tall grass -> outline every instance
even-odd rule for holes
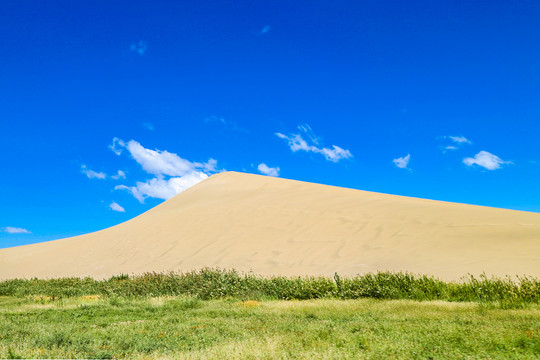
[[[502,306],[514,307],[521,304],[532,303],[540,303],[540,280],[532,277],[500,278],[482,276],[478,277],[470,276],[459,282],[445,282],[430,276],[386,272],[372,273],[350,277],[340,277],[337,273],[333,278],[325,277],[285,277],[281,276],[267,277],[242,273],[237,271],[205,268],[201,270],[182,273],[147,273],[135,276],[120,275],[104,280],[97,280],[90,278],[32,279],[27,280],[21,279],[8,280],[0,282],[0,296],[24,297],[29,296],[46,296],[51,299],[98,294],[111,297],[145,297],[177,295],[193,296],[202,299],[216,299],[230,297],[245,299],[269,299],[302,300],[324,298],[356,299],[360,298],[461,301],[484,302],[497,302]]]

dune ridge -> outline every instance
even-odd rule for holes
[[[138,274],[145,272],[184,271],[206,267],[232,268],[264,275],[352,275],[378,271],[404,271],[432,275],[445,280],[458,280],[467,274],[508,275],[528,275],[540,277],[540,214],[383,194],[243,173],[227,172],[217,174],[135,218],[113,227],[90,234],[43,243],[0,249],[0,279],[31,277],[45,278],[75,276],[107,277],[123,273]]]

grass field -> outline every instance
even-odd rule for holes
[[[368,299],[352,300],[326,299],[299,301],[270,300],[264,301],[230,299],[210,300],[181,297],[133,298],[103,298],[97,295],[55,300],[45,297],[0,297],[0,358],[127,358],[246,359],[405,359],[540,359],[540,306],[531,304],[519,309],[502,309],[484,304],[435,301],[385,300]]]
[[[399,273],[368,274],[351,278],[289,278],[281,277],[265,278],[254,275],[213,269],[180,274],[148,274],[133,277],[121,276],[103,280],[86,279],[12,280],[0,282],[0,358],[81,358],[290,359],[540,359],[540,281],[533,278],[468,278],[458,283],[448,283],[430,277]]]

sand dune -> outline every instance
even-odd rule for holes
[[[0,250],[0,278],[86,276],[101,278],[122,273],[135,274],[151,271],[189,270],[204,267],[233,268],[265,275],[332,275],[336,272],[347,275],[385,270],[430,274],[448,280],[457,280],[466,274],[521,275],[525,274],[540,277],[540,214],[411,198],[240,173],[229,172],[215,175],[134,219],[108,229],[85,235],[55,241]]]

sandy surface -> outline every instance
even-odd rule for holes
[[[458,280],[466,274],[529,275],[540,277],[540,214],[403,197],[241,173],[229,172],[215,175],[130,221],[95,233],[55,241],[0,250],[0,278],[87,276],[102,278],[121,273],[136,274],[151,271],[187,270],[209,267],[233,268],[265,275],[332,275],[336,272],[344,276],[381,270],[404,271],[434,275],[447,280]]]

